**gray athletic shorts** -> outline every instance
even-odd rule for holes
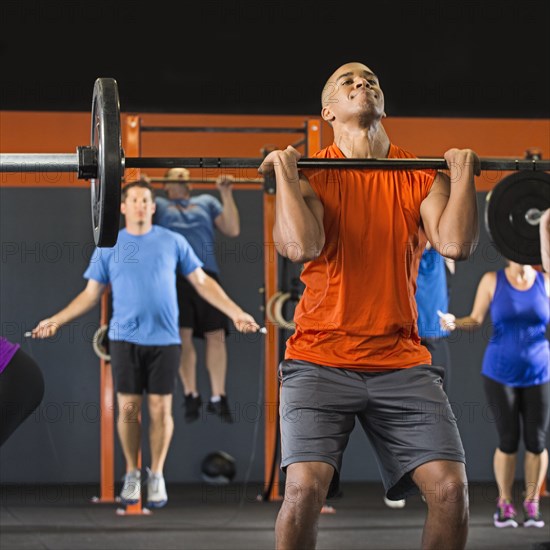
[[[281,383],[280,411],[282,471],[291,463],[316,461],[329,463],[336,469],[327,497],[334,496],[338,488],[342,458],[357,416],[374,449],[387,497],[394,501],[419,492],[412,479],[411,474],[416,467],[433,460],[447,460],[465,462],[465,455],[455,417],[443,388],[444,368],[426,365],[380,373],[365,373],[347,369],[322,366],[299,360],[285,360],[279,364],[279,376]]]

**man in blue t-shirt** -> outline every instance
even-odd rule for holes
[[[216,230],[229,237],[237,237],[240,232],[239,214],[233,197],[232,188],[233,177],[226,175],[217,178],[216,185],[220,193],[221,201],[209,194],[192,195],[188,169],[174,168],[167,171],[165,189],[168,198],[156,197],[157,206],[154,223],[176,232],[184,236],[204,265],[205,272],[219,282],[220,270],[216,260]],[[199,419],[202,400],[198,391],[196,372],[197,355],[193,340],[194,336],[205,340],[205,361],[210,380],[211,394],[207,408],[209,412],[217,413],[224,422],[233,422],[226,395],[225,383],[227,368],[227,354],[225,342],[227,331],[227,317],[202,298],[183,276],[176,279],[179,308],[179,323],[182,346],[181,362],[179,371],[184,393],[185,418],[188,423]]]
[[[120,500],[127,505],[137,503],[141,496],[141,473],[137,466],[141,441],[140,413],[144,392],[146,393],[150,422],[149,436],[151,459],[147,483],[147,506],[157,508],[164,506],[167,500],[163,469],[173,432],[172,397],[175,389],[180,357],[181,341],[178,329],[178,308],[176,292],[176,272],[185,277],[200,296],[229,317],[240,332],[256,332],[259,328],[252,316],[242,310],[202,268],[203,264],[182,236],[153,224],[155,205],[153,189],[146,181],[141,180],[125,186],[122,193],[121,211],[125,217],[125,228],[120,231],[115,247],[96,249],[84,274],[88,282],[83,291],[64,308],[49,318],[42,320],[32,331],[33,337],[44,338],[53,336],[61,326],[84,314],[97,305],[107,285],[111,284],[113,311],[109,326],[109,347],[119,413],[117,423],[118,433],[126,461],[126,474]]]

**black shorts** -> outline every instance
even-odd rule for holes
[[[177,282],[177,289],[179,313],[179,324],[180,328],[193,328],[193,337],[204,338],[204,333],[224,329],[226,336],[229,332],[228,317],[222,312],[203,299],[196,291],[186,277],[178,275]],[[206,271],[206,273],[219,283],[219,279],[216,273]]]
[[[116,392],[121,393],[141,395],[144,391],[150,394],[157,394],[164,395],[171,394],[175,391],[181,351],[181,345],[151,346],[145,346],[123,341],[116,341],[110,340],[109,345],[114,382]]]

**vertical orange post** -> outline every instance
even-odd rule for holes
[[[93,502],[102,503],[111,503],[115,501],[114,490],[114,395],[112,372],[110,363],[102,358],[100,361],[100,409],[101,413],[100,420],[100,496],[92,498]],[[100,326],[108,325],[108,304],[109,288],[107,288],[103,294],[101,300]]]
[[[264,469],[264,479],[266,486],[273,475],[273,480],[267,496],[269,500],[276,500],[280,498],[279,491],[279,471],[275,451],[277,443],[278,433],[277,427],[278,411],[279,387],[277,372],[279,359],[279,329],[275,324],[266,323],[267,333],[265,339],[265,351],[264,410],[265,414],[264,429],[264,448],[265,452]],[[264,192],[263,206],[264,210],[264,283],[266,304],[269,299],[278,289],[278,257],[274,246],[272,233],[275,220],[275,195]]]
[[[307,133],[306,148],[305,155],[310,158],[313,154],[321,149],[321,121],[318,119],[311,119],[307,121]]]
[[[545,477],[542,483],[539,494],[539,498],[548,497],[550,496],[550,492],[548,492],[547,487],[547,480]]]

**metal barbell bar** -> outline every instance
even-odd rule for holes
[[[200,184],[215,184],[217,180],[216,178],[195,178],[191,177],[187,179],[180,178],[160,177],[149,177],[148,180],[152,183],[180,183],[191,184],[195,183]],[[236,184],[261,183],[265,182],[263,178],[235,178],[231,183]]]
[[[0,172],[72,172],[89,174],[78,179],[90,179],[98,175],[98,163],[84,165],[81,159],[85,151],[80,146],[76,154],[46,154],[18,153],[0,154]],[[352,168],[409,170],[420,169],[448,169],[447,162],[442,158],[419,157],[421,158],[363,158],[359,159],[345,158],[330,159],[302,158],[297,164],[300,169],[334,168],[339,169]],[[235,168],[256,169],[263,163],[263,158],[181,157],[125,157],[121,152],[120,161],[122,168],[166,168],[231,169]],[[550,171],[550,160],[535,160],[504,158],[481,158],[480,162],[482,171]]]

